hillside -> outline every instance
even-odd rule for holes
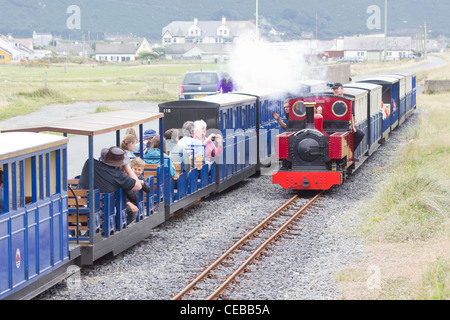
[[[44,0],[37,1],[21,0],[1,0],[0,23],[0,33],[5,34],[11,33],[17,37],[30,37],[33,31],[44,32],[51,32],[64,38],[81,39],[81,31],[93,39],[103,39],[104,33],[113,34],[133,34],[155,40],[160,38],[162,28],[173,20],[220,20],[223,15],[229,20],[249,20],[255,18],[255,0],[248,1],[234,0],[225,1],[199,0],[184,1],[180,0]],[[384,32],[384,0],[364,0],[342,1],[323,0],[319,2],[300,0],[259,0],[259,11],[260,23],[263,33],[272,29],[285,34],[285,38],[297,38],[304,32],[316,35],[322,39],[330,39],[336,36]],[[432,37],[450,32],[450,21],[445,15],[450,12],[450,2],[442,0],[389,0],[388,23],[389,34],[415,35],[420,27],[425,21]],[[381,29],[369,30],[366,23],[371,14],[366,13],[370,5],[378,5],[381,10]],[[66,23],[71,15],[66,9],[73,4],[80,8],[81,30],[69,30]]]

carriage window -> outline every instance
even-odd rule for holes
[[[347,105],[342,101],[337,101],[333,104],[332,109],[332,111],[335,116],[340,117],[344,116],[347,112]]]
[[[292,106],[292,110],[295,116],[300,117],[302,117],[306,115],[306,110],[305,105],[303,101],[298,101]]]

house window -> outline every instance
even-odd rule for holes
[[[5,55],[0,55],[0,60],[5,60]]]

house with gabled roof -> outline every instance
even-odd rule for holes
[[[15,39],[10,35],[6,36],[0,35],[0,48],[3,53],[4,59],[2,59],[3,63],[13,63],[30,60],[34,59],[35,54],[33,50],[28,48],[20,42]]]
[[[360,61],[380,61],[384,58],[385,42],[384,36],[358,36],[356,37],[344,37],[343,44],[344,56],[347,58],[354,58]],[[414,50],[414,44],[411,37],[386,37],[386,60],[397,60],[407,58],[413,54]]]
[[[233,43],[235,39],[245,35],[251,37],[255,37],[256,33],[256,27],[251,21],[227,21],[225,16],[221,21],[199,21],[197,18],[192,21],[174,21],[162,29],[162,45],[165,47],[172,44],[195,43],[207,43],[211,44]]]
[[[9,51],[4,48],[0,47],[0,64],[7,64],[11,63],[11,53]]]
[[[152,48],[150,44],[146,38],[127,38],[123,39],[115,39],[112,43],[104,44],[96,44],[96,60],[99,61],[126,62],[129,61],[136,61],[140,52],[153,52]]]
[[[137,59],[137,51],[136,47],[132,44],[96,44],[96,60],[99,61],[119,62],[136,61]]]
[[[192,21],[174,21],[162,29],[162,44],[166,49],[166,58],[170,59],[175,57],[182,58],[194,57],[198,56],[201,59],[215,57],[225,54],[229,50],[220,47],[230,45],[235,42],[237,38],[245,36],[253,40],[256,36],[256,25],[249,21],[227,21],[226,17],[222,17],[222,21],[199,21],[197,18]]]

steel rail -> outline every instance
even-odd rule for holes
[[[269,216],[261,222],[248,233],[239,240],[231,247],[224,253],[212,264],[199,275],[192,281],[181,291],[177,295],[172,298],[172,300],[179,300],[188,292],[209,273],[214,269],[234,251],[238,249],[250,236],[259,230],[269,221],[275,216],[298,198],[298,194],[296,194],[285,203],[281,206]]]
[[[220,294],[224,292],[228,286],[234,279],[236,277],[243,272],[246,267],[257,257],[258,257],[263,250],[267,247],[267,245],[274,241],[276,237],[283,232],[284,232],[287,227],[296,219],[313,203],[319,198],[322,193],[319,193],[298,211],[286,222],[282,226],[278,228],[276,232],[271,236],[247,259],[245,261],[240,267],[221,284],[219,288],[217,288],[215,292],[208,296],[207,300],[216,300]]]

